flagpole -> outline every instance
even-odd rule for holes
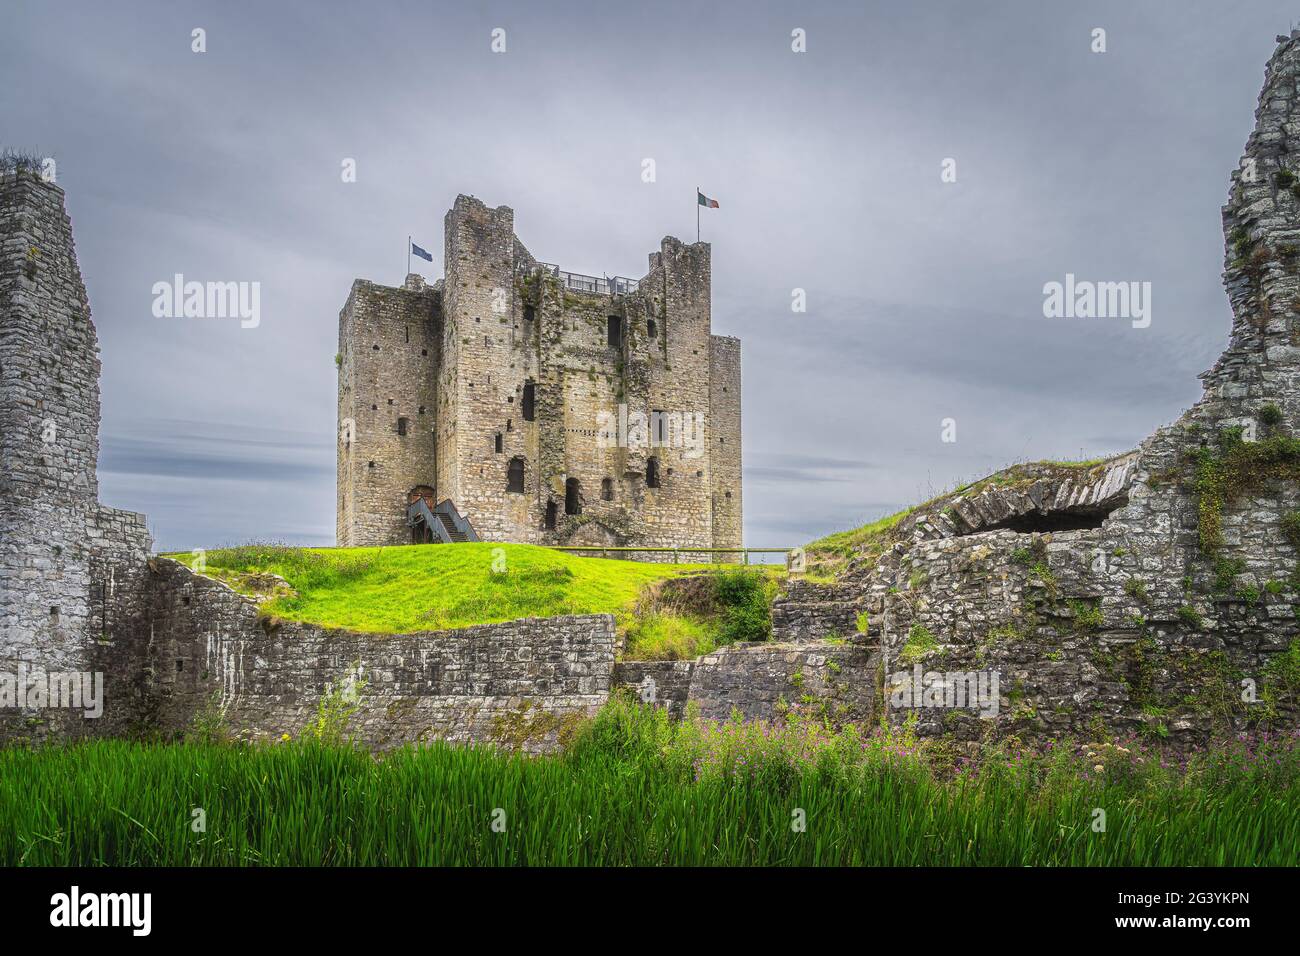
[[[407,254],[407,266],[406,275],[410,275],[410,267],[411,245],[411,237],[408,233]]]
[[[699,210],[700,206],[699,199],[700,191],[697,184],[697,200],[696,204],[697,214],[697,244],[700,240],[700,214]]]

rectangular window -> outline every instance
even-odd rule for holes
[[[407,435],[408,421],[407,417],[399,417],[397,421],[397,431],[400,437]]]
[[[522,399],[522,407],[523,417],[525,421],[535,421],[535,384],[531,381],[524,384]]]
[[[616,349],[621,350],[623,345],[623,326],[621,317],[617,316],[607,316],[607,340],[609,347]]]

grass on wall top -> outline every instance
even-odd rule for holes
[[[455,628],[533,617],[599,613],[629,613],[645,584],[705,569],[717,569],[718,565],[661,564],[580,556],[533,545],[483,542],[374,548],[300,548],[264,545],[249,545],[205,552],[206,574],[248,594],[272,596],[262,604],[263,612],[283,619],[370,632],[402,633]],[[295,593],[276,593],[257,575],[269,572],[285,579]],[[191,554],[169,555],[192,567]]]
[[[867,565],[873,564],[893,541],[889,534],[901,520],[918,510],[955,496],[977,493],[991,486],[1013,486],[1030,483],[1044,476],[1063,477],[1074,472],[1086,472],[1104,465],[1121,455],[1108,458],[1062,461],[1046,460],[1016,464],[977,481],[966,483],[926,501],[855,528],[829,534],[804,546],[809,574],[815,578],[833,578],[845,569],[852,558],[862,558]]]

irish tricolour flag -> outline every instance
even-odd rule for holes
[[[713,199],[706,196],[697,189],[697,200],[699,205],[709,208],[720,208],[719,203],[716,199]]]

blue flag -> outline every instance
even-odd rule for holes
[[[413,254],[432,263],[432,258],[431,254],[413,242],[411,244],[411,250]]]

